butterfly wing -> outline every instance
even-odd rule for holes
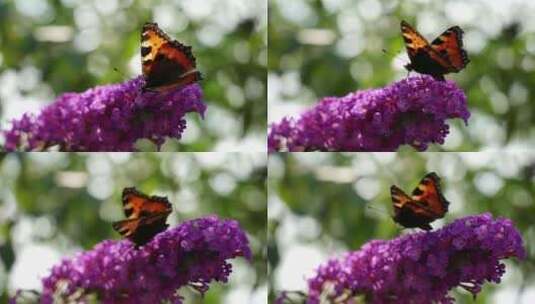
[[[430,43],[409,24],[405,21],[401,21],[401,31],[411,63],[405,66],[409,71],[414,70],[420,73],[432,75],[434,77],[440,80],[444,79],[443,75],[455,70],[451,63],[429,44]]]
[[[436,173],[432,172],[425,175],[420,182],[417,187],[413,191],[411,196],[412,200],[419,202],[426,206],[430,216],[434,219],[442,218],[448,210],[449,203],[442,194],[440,186],[440,179]]]
[[[122,197],[124,214],[128,219],[112,223],[112,227],[124,237],[128,238],[136,244],[136,246],[140,246],[146,243],[161,231],[165,230],[168,226],[165,222],[172,209],[171,205],[166,197],[154,196],[148,196],[132,187],[130,188],[124,188]]]
[[[463,43],[462,38],[464,31],[458,26],[453,26],[448,29],[438,37],[431,43],[431,47],[436,51],[444,58],[450,62],[453,69],[452,72],[457,72],[461,70],[470,62],[468,58],[467,53],[463,48]]]
[[[401,30],[402,34],[406,47],[409,59],[413,60],[416,56],[419,51],[426,49],[430,49],[429,42],[421,35],[409,24],[405,21],[401,21]]]
[[[394,212],[394,217],[398,217],[401,212],[404,206],[405,206],[411,202],[411,198],[402,190],[393,184],[391,187],[391,196],[393,204]]]
[[[125,215],[128,219],[144,217],[152,214],[170,212],[172,207],[170,203],[166,197],[152,196],[147,196],[146,194],[142,193],[133,187],[123,189],[122,198],[123,208]]]
[[[406,228],[413,228],[417,227],[426,230],[430,230],[433,228],[428,224],[434,220],[433,214],[426,205],[418,201],[416,201],[395,185],[391,186],[391,194],[394,210],[393,220]]]
[[[191,51],[191,47],[172,39],[160,29],[156,23],[146,23],[143,27],[141,39],[142,70],[146,80],[144,90],[164,91],[171,88],[182,86],[201,80],[202,76],[196,69],[196,61]]]
[[[140,221],[139,217],[134,219],[128,219],[112,223],[112,225],[113,229],[120,233],[123,237],[127,238],[134,234],[137,229],[139,226]]]
[[[157,234],[165,230],[169,226],[165,222],[170,212],[169,210],[168,212],[155,214],[140,218],[130,219],[120,221],[112,223],[112,227],[124,237],[129,239],[136,244],[136,247],[142,246],[152,239]]]

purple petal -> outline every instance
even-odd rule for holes
[[[320,298],[327,295],[329,299],[333,300],[344,295],[363,295],[372,303],[390,303],[402,300],[407,303],[450,303],[452,299],[448,294],[449,289],[461,286],[475,295],[479,292],[485,281],[498,283],[505,272],[505,266],[500,260],[512,257],[524,259],[526,255],[521,236],[510,220],[502,218],[493,219],[491,215],[487,213],[459,219],[441,229],[429,232],[422,232],[405,235],[389,241],[375,240],[368,242],[358,251],[348,253],[344,258],[332,259],[318,269],[316,275],[308,281],[309,290],[307,303],[318,303]],[[457,240],[462,236],[462,241]]]
[[[173,303],[181,303],[181,297],[175,293],[178,288],[188,285],[203,293],[207,291],[211,281],[226,282],[231,272],[231,266],[227,260],[240,256],[251,259],[251,253],[245,233],[234,220],[222,220],[215,216],[210,216],[185,222],[156,236],[148,243],[138,249],[134,249],[134,244],[127,240],[117,241],[106,240],[96,245],[92,250],[80,253],[73,258],[64,260],[52,269],[50,275],[42,279],[43,289],[41,303],[51,303],[55,295],[65,299],[77,293],[82,296],[89,293],[97,294],[101,303],[159,303],[163,300],[176,301]]]
[[[271,125],[268,140],[269,152],[282,151],[393,151],[402,145],[407,144],[419,150],[425,150],[431,142],[442,144],[449,131],[445,119],[462,118],[466,124],[470,114],[467,108],[465,93],[451,81],[437,81],[426,75],[404,79],[384,88],[359,91],[340,97],[325,97],[316,105],[297,118],[284,118],[279,122]]]
[[[196,112],[203,116],[207,106],[202,102],[202,90],[198,84],[193,84],[164,93],[150,92],[142,93],[143,77],[139,77],[123,83],[96,87],[81,93],[66,93],[62,95],[52,104],[46,107],[37,115],[24,114],[22,118],[12,121],[11,129],[2,132],[5,138],[5,149],[9,151],[24,150],[22,151],[42,150],[52,146],[59,146],[60,150],[67,151],[133,151],[135,142],[140,139],[146,138],[161,146],[167,137],[179,139],[186,127],[185,115],[189,112]]]

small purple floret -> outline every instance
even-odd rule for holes
[[[10,151],[22,151],[45,150],[56,145],[62,151],[133,151],[135,142],[140,139],[148,139],[160,146],[168,137],[180,139],[183,131],[186,127],[185,114],[189,112],[196,112],[203,116],[207,106],[202,102],[202,90],[198,84],[193,84],[164,93],[150,92],[141,93],[144,82],[143,76],[118,84],[98,86],[81,93],[66,93],[62,95],[52,104],[46,107],[38,115],[24,114],[20,119],[12,121],[11,129],[3,131],[5,139],[5,150]]]
[[[55,295],[63,298],[76,297],[79,302],[88,294],[96,294],[101,303],[159,303],[163,300],[169,300],[173,303],[181,303],[181,298],[177,291],[180,287],[188,285],[203,293],[207,291],[211,281],[226,282],[232,270],[231,264],[226,260],[241,256],[251,260],[251,253],[245,233],[235,220],[222,220],[214,215],[185,222],[174,228],[165,231],[155,236],[153,240],[138,249],[134,249],[134,244],[127,240],[116,241],[106,240],[95,246],[92,250],[81,253],[71,259],[64,260],[53,268],[50,275],[42,280],[43,288],[41,303],[51,304]]]
[[[462,90],[452,81],[436,81],[428,74],[404,79],[384,88],[364,90],[355,92],[342,97],[325,97],[315,106],[297,118],[284,118],[279,122],[271,125],[268,140],[269,152],[284,151],[395,151],[401,145],[408,144],[421,151],[425,150],[431,142],[442,144],[450,129],[445,120],[452,118],[461,118],[467,123],[470,113],[467,108],[466,97]]]
[[[498,283],[505,272],[505,266],[500,260],[512,257],[524,259],[526,255],[521,236],[509,219],[499,218],[495,219],[488,213],[459,219],[439,230],[428,232],[422,232],[405,235],[389,241],[381,240],[370,241],[357,251],[349,253],[340,259],[332,259],[318,268],[316,276],[308,280],[309,290],[307,304],[319,304],[321,298],[326,297],[331,300],[354,297],[359,295],[365,297],[367,303],[381,304],[386,303],[452,303],[452,299],[447,292],[454,287],[461,287],[475,295],[480,291],[485,281]]]

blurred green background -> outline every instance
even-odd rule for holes
[[[40,278],[48,273],[51,267],[63,257],[70,257],[79,251],[91,249],[94,245],[106,239],[121,239],[111,226],[112,222],[124,218],[120,196],[124,187],[133,186],[150,195],[166,195],[173,205],[173,211],[167,221],[172,227],[185,220],[216,213],[223,218],[235,218],[247,233],[253,255],[252,264],[240,257],[232,260],[233,270],[228,284],[213,283],[204,298],[187,288],[179,290],[186,299],[185,303],[244,303],[265,304],[267,295],[266,244],[266,164],[267,158],[265,153],[104,153],[78,154],[55,153],[13,153],[0,155],[0,303],[7,303],[7,294],[12,295],[16,289],[40,289]]]
[[[193,47],[199,69],[205,78],[201,83],[208,108],[204,122],[196,113],[187,115],[188,126],[181,141],[169,140],[163,149],[170,151],[241,151],[265,151],[266,116],[267,4],[265,0],[88,0],[0,0],[0,130],[10,127],[9,121],[28,111],[34,113],[54,100],[60,94],[70,91],[81,92],[94,86],[122,82],[141,74],[140,43],[140,31],[144,22],[154,21],[173,38]],[[140,149],[147,151],[155,147],[141,144]]]
[[[269,161],[268,196],[269,265],[271,290],[270,299],[274,298],[276,290],[306,290],[306,279],[312,277],[315,269],[333,255],[338,256],[344,252],[356,250],[371,239],[392,239],[401,234],[415,232],[419,229],[403,229],[391,220],[392,208],[389,187],[394,184],[410,193],[426,173],[434,171],[441,177],[443,194],[450,202],[449,211],[444,218],[431,223],[435,229],[463,216],[488,212],[511,219],[523,236],[528,258],[520,263],[517,259],[506,260],[506,272],[500,284],[486,283],[474,302],[472,295],[458,288],[450,292],[459,303],[505,303],[530,304],[535,302],[535,225],[533,219],[535,212],[535,154],[528,152],[430,153],[404,152],[400,153],[281,153],[270,155]]]
[[[464,41],[471,63],[458,74],[449,74],[445,78],[452,79],[465,91],[472,116],[467,128],[461,120],[451,120],[451,132],[444,145],[432,145],[429,151],[478,151],[482,148],[493,147],[522,147],[535,145],[535,106],[533,99],[535,92],[535,27],[532,20],[535,9],[535,2],[528,0],[491,1],[485,0],[460,1],[456,0],[432,1],[410,0],[399,1],[381,0],[270,0],[269,10],[268,123],[278,122],[284,116],[294,116],[313,105],[323,96],[342,96],[352,91],[385,86],[408,75],[403,65],[409,62],[400,32],[400,20],[405,19],[430,41],[439,35],[450,26],[459,25],[465,32]]]

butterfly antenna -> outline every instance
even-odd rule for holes
[[[122,79],[127,79],[126,75],[120,71],[117,67],[115,67],[112,69],[124,78]]]
[[[292,304],[298,304],[305,303],[307,297],[305,293],[301,291],[284,291],[285,295],[285,298],[283,303]]]
[[[382,52],[390,57],[391,58],[400,60],[399,59],[398,57],[397,59],[398,54],[392,53],[383,48],[382,51]]]
[[[398,62],[403,66],[407,65],[409,62],[406,61],[401,58],[397,57],[398,55],[388,52],[387,50],[383,48],[382,51],[383,53],[387,55],[391,58]]]
[[[385,209],[379,208],[375,206],[373,206],[369,204],[367,204],[366,207],[368,209],[373,210],[373,211],[383,215],[388,213]]]

